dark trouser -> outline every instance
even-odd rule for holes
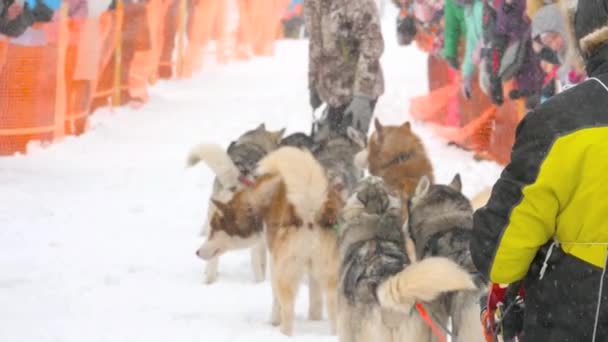
[[[342,132],[346,132],[347,128],[353,124],[353,120],[352,117],[345,117],[344,113],[349,105],[345,105],[338,107],[327,107],[327,117],[330,127],[333,131]],[[373,99],[371,103],[372,112],[374,112],[377,102],[377,99]]]
[[[549,265],[542,280],[538,276],[544,260],[544,253],[539,253],[532,266],[525,282],[526,295],[525,302],[524,333],[523,342],[535,342],[539,341],[556,342],[591,342],[593,333],[602,270],[584,261],[563,252],[561,248],[556,247],[550,260]],[[596,342],[608,341],[608,282],[605,278]]]

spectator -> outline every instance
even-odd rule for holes
[[[26,3],[22,0],[0,0],[0,34],[2,34],[13,38],[21,36],[26,30],[29,27],[34,23],[35,19],[32,6],[31,8],[29,3]]]
[[[304,20],[302,15],[303,7],[303,0],[290,0],[289,6],[287,10],[284,14],[282,20],[284,36],[288,38],[301,38],[303,35],[302,29],[304,25]]]
[[[489,94],[492,102],[498,105],[503,105],[504,99],[503,82],[515,79],[517,88],[509,94],[512,99],[523,97],[527,98],[526,106],[531,109],[538,103],[540,90],[542,87],[543,75],[538,58],[533,50],[531,37],[529,33],[530,27],[530,22],[526,15],[526,0],[503,0],[491,1],[485,0],[484,11],[484,42],[486,46],[484,54],[485,66],[481,71],[480,77],[482,89]]]
[[[455,0],[445,0],[444,7],[444,41],[443,56],[451,67],[456,70],[460,69],[458,58],[459,52],[459,48],[461,41],[461,37],[465,36],[466,32],[464,10],[462,6]],[[465,4],[467,0],[462,0]]]
[[[605,199],[607,188],[605,172],[608,168],[607,148],[608,118],[605,109],[608,105],[608,0],[581,0],[573,10],[576,40],[585,59],[587,72],[592,79],[557,95],[526,116],[518,127],[510,164],[503,171],[486,206],[475,213],[471,247],[471,255],[479,271],[492,282],[503,284],[514,283],[523,280],[525,290],[524,341],[572,342],[577,341],[608,341],[608,300],[605,280],[608,258],[608,228],[606,218],[608,203]]]
[[[378,9],[374,0],[351,0],[348,4],[344,2],[327,2],[323,0],[306,1],[304,9],[307,28],[310,35],[309,50],[309,78],[310,104],[314,110],[324,102],[328,104],[328,119],[332,126],[343,129],[350,124],[361,131],[367,133],[377,99],[384,93],[384,81],[380,61],[384,48]]]
[[[468,100],[472,97],[472,86],[473,78],[476,68],[480,61],[481,45],[483,30],[483,2],[480,0],[457,0],[457,4],[464,7],[464,13],[466,33],[466,44],[464,57],[462,65],[463,93]]]

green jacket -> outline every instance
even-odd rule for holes
[[[466,33],[464,9],[455,2],[455,0],[445,0],[444,7],[444,49],[443,54],[445,58],[457,58],[459,45],[461,37]]]
[[[483,31],[483,1],[479,0],[476,0],[472,5],[464,9],[465,15],[466,39],[466,48],[462,66],[462,74],[464,78],[471,78],[476,68],[476,67],[473,61],[473,56],[478,47],[481,42]]]

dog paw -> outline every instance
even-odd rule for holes
[[[207,274],[206,278],[205,276],[205,281],[204,281],[207,285],[215,283],[217,280],[217,274]]]
[[[280,327],[280,332],[288,337],[293,336],[293,328],[291,325],[283,324]]]
[[[279,317],[274,317],[274,314],[273,317],[271,317],[270,323],[271,325],[276,327],[280,325],[281,323],[281,321]]]
[[[254,278],[254,282],[257,283],[263,283],[266,279],[265,275],[255,275]]]

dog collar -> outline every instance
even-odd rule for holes
[[[240,175],[238,179],[240,183],[248,187],[253,187],[255,184],[251,179],[246,176],[242,175]]]
[[[382,166],[382,169],[385,169],[390,167],[394,165],[400,164],[412,158],[412,154],[410,153],[404,152],[406,153],[401,153],[399,154],[389,162]]]

